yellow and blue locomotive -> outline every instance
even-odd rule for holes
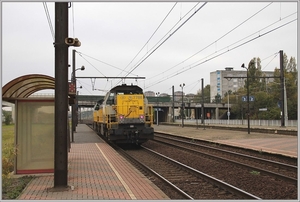
[[[154,130],[152,126],[153,122],[153,109],[152,105],[149,105],[146,97],[144,96],[143,91],[139,86],[135,85],[128,85],[124,84],[115,87],[110,90],[103,99],[98,101],[94,107],[93,122],[93,129],[98,133],[104,136],[109,140],[114,142],[118,144],[126,144],[130,143],[141,144],[145,142],[149,139],[153,139],[154,135]]]

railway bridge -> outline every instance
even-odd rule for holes
[[[180,113],[179,113],[182,106],[182,101],[176,101],[172,102],[171,97],[147,97],[149,104],[152,104],[155,112],[154,116],[154,120],[156,123],[157,116],[159,121],[164,122],[171,122],[173,115],[175,119],[181,118]],[[97,101],[104,98],[103,94],[98,96],[92,95],[77,95],[78,99],[77,101],[78,105],[79,116],[79,120],[87,119],[92,117],[92,111],[94,106]],[[223,103],[204,103],[204,119],[219,119],[220,115],[220,110],[228,110],[228,107],[231,108],[231,104]],[[201,119],[201,114],[202,110],[201,107],[202,107],[200,103],[190,102],[184,102],[185,116],[186,118],[197,119]],[[158,116],[157,114],[158,111]]]

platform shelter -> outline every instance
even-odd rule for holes
[[[49,89],[55,89],[55,78],[46,75],[34,74],[19,77],[6,84],[2,89],[2,100],[15,104],[15,117],[13,117],[15,121],[15,145],[17,152],[15,159],[14,174],[26,174],[49,173],[54,173],[54,125],[55,97],[32,97],[31,95],[37,91]]]

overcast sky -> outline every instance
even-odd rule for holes
[[[69,10],[69,36],[81,40],[81,47],[69,47],[69,64],[72,64],[72,50],[76,48],[76,68],[85,65],[85,71],[76,71],[76,76],[110,77],[133,76],[146,77],[146,79],[132,80],[126,78],[125,83],[130,84],[137,84],[147,91],[151,91],[172,94],[171,88],[174,84],[175,91],[181,91],[180,84],[185,82],[184,93],[196,93],[201,87],[201,77],[206,85],[210,83],[210,72],[222,70],[226,67],[232,67],[236,70],[242,70],[241,63],[248,64],[252,58],[259,57],[262,61],[262,69],[266,71],[273,71],[275,67],[279,67],[279,57],[278,52],[282,50],[290,57],[297,57],[297,2],[283,3],[260,2],[236,3],[207,2],[207,4],[194,2],[174,2],[164,3],[160,2],[120,3],[96,2],[86,3],[74,2]],[[28,74],[42,74],[54,76],[54,41],[43,3],[2,2],[2,86],[17,77]],[[79,89],[79,94],[103,95],[105,90],[123,82],[118,79],[99,79],[95,80],[87,79],[77,79],[77,85],[84,87]],[[54,3],[46,2],[53,29],[55,20]],[[69,67],[69,79],[73,67]],[[104,91],[93,90],[93,82],[95,89],[99,89]]]

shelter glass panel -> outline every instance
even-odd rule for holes
[[[17,155],[17,174],[44,173],[53,172],[54,168],[54,101],[36,100],[32,101],[28,100],[18,101],[17,106],[17,119],[16,136],[17,134],[16,142],[18,150]]]

